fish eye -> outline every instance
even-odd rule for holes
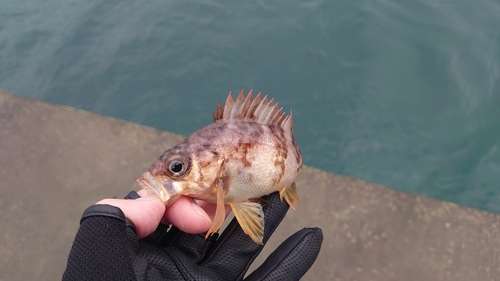
[[[177,156],[166,161],[166,166],[165,164],[166,170],[168,175],[174,177],[180,177],[182,176],[188,171],[189,165],[188,161],[183,157],[181,157]]]
[[[183,168],[183,163],[179,161],[174,161],[176,162],[171,163],[170,170],[175,173],[179,173]]]

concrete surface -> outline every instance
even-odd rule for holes
[[[181,140],[181,136],[67,107],[59,106],[0,92],[0,223],[2,231],[0,237],[0,280],[59,280],[63,272],[70,247],[77,229],[80,216],[86,207],[105,197],[122,196],[132,189],[137,189],[134,178],[142,173],[163,151]],[[319,226],[324,230],[325,239],[319,258],[304,280],[451,280],[457,281],[486,280],[500,280],[500,216],[452,204],[392,190],[384,187],[306,167],[298,178],[297,184],[301,201],[297,212],[290,211],[264,251],[267,255],[277,244],[295,231],[306,226]],[[207,111],[207,123],[211,117],[210,107]]]

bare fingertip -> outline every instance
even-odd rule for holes
[[[211,220],[207,213],[199,206],[196,204],[192,198],[182,196],[168,208],[165,214],[165,218],[172,224],[184,232],[193,234],[197,234],[205,232],[209,229],[211,224]]]
[[[141,197],[148,197],[149,195],[148,191],[146,189],[142,189],[138,191],[137,190],[137,194]]]
[[[206,212],[197,204],[193,201],[191,202],[191,206],[193,210],[193,211],[201,217],[204,218],[210,225],[212,222],[212,221]]]

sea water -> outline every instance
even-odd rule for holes
[[[307,165],[409,192],[451,201],[464,205],[500,213],[500,0],[420,0],[270,1],[164,1],[98,0],[94,1],[28,0],[24,1],[3,1],[0,5],[0,88],[18,94],[67,105],[186,135],[211,122],[211,110],[232,91],[237,93],[243,88],[270,94],[287,111],[293,108],[295,133]]]

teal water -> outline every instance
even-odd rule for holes
[[[28,1],[3,1],[0,5],[0,89],[56,103],[68,105],[186,135],[211,122],[211,113],[218,100],[224,100],[228,92],[251,88],[272,95],[286,110],[293,109],[296,136],[304,156],[305,164],[405,191],[451,201],[500,214],[500,0],[344,1],[210,1],[107,1]]]

